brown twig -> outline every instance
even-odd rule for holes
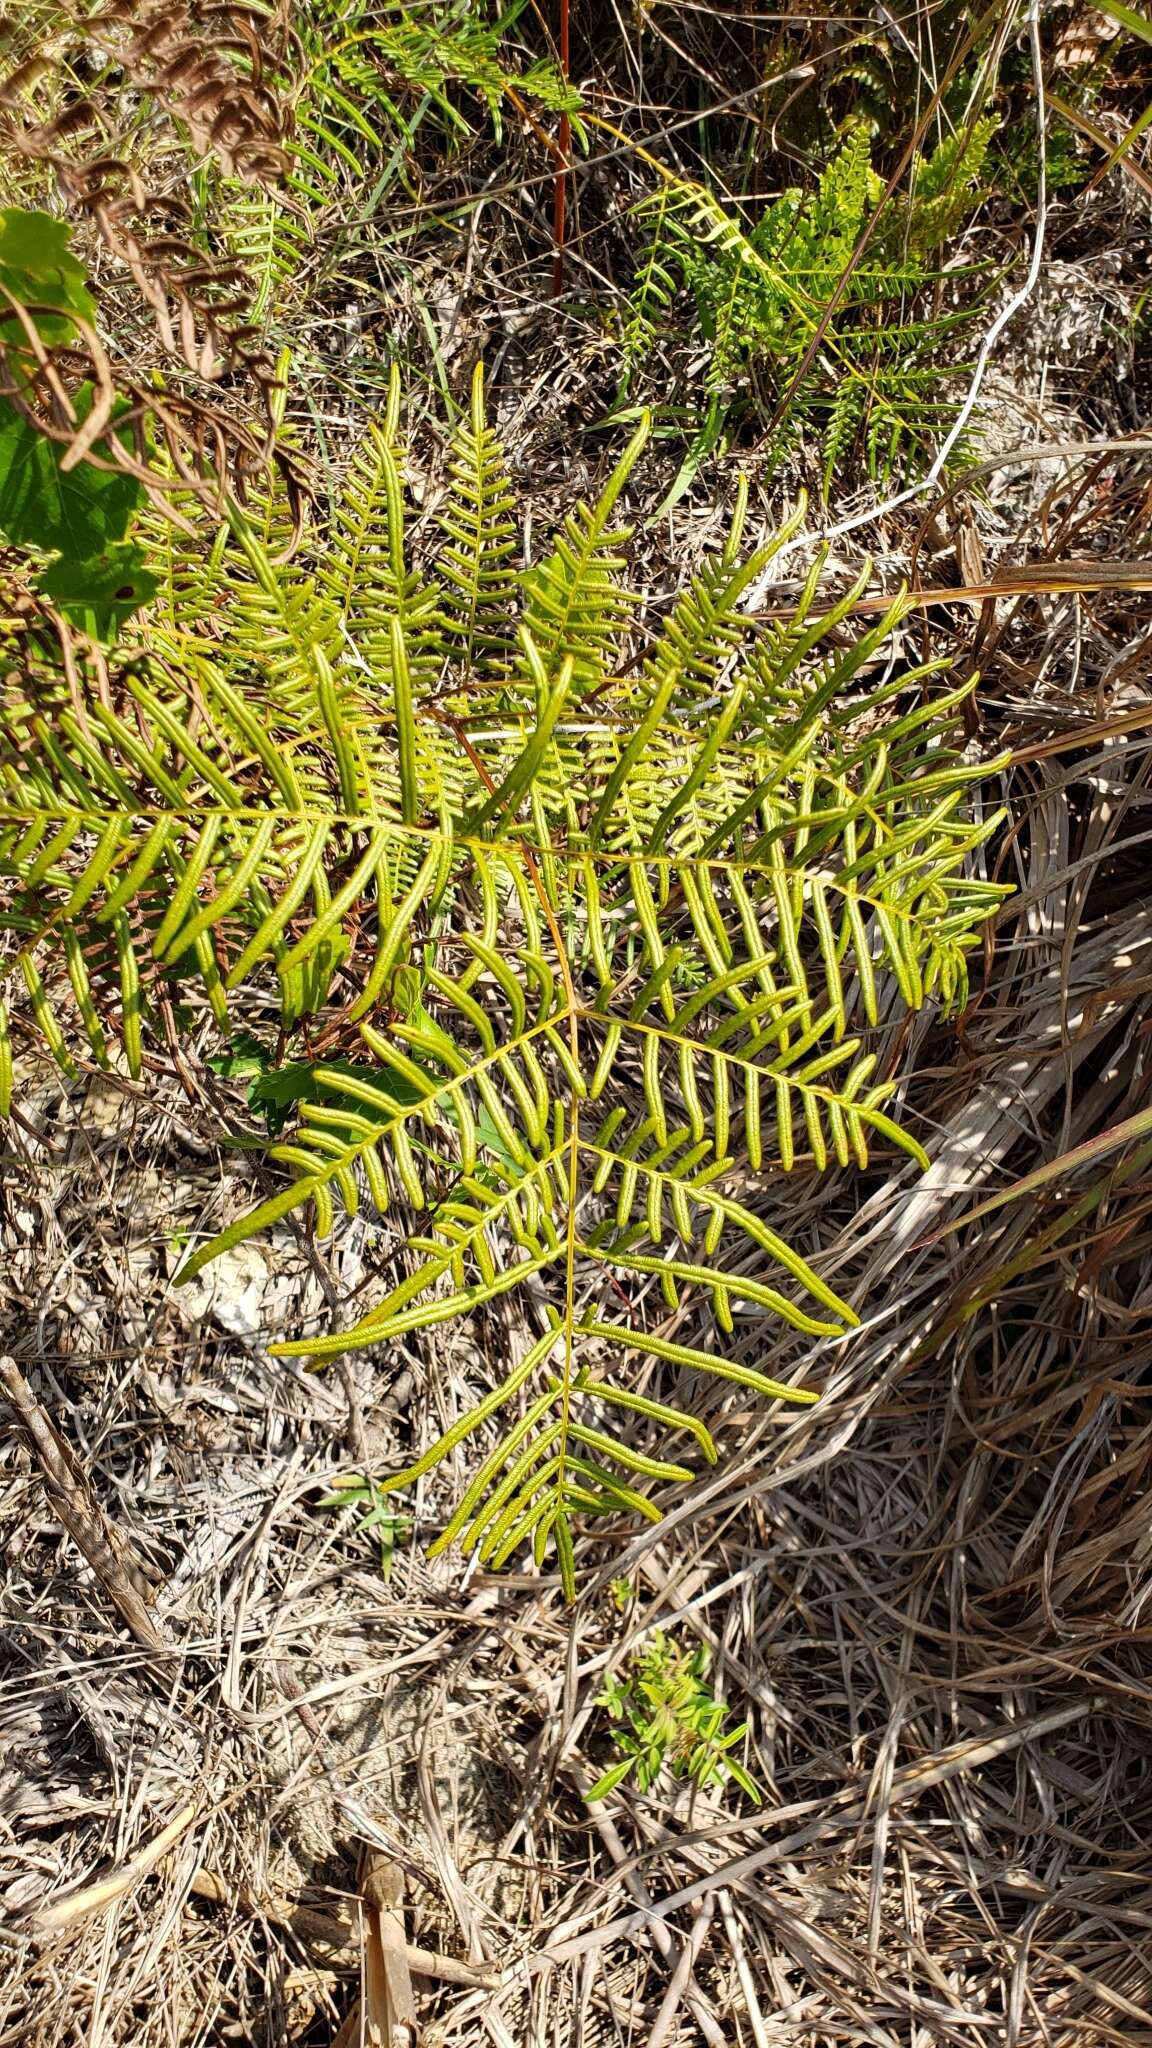
[[[134,1636],[143,1647],[162,1656],[169,1656],[175,1647],[149,1609],[150,1581],[133,1556],[122,1532],[114,1525],[96,1499],[80,1463],[43,1408],[13,1358],[0,1357],[0,1383],[40,1467],[47,1499],[54,1513],[81,1552]]]

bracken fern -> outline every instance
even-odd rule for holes
[[[903,606],[861,632],[851,622],[862,579],[821,612],[819,561],[787,619],[759,626],[744,607],[797,520],[748,550],[743,492],[727,540],[648,631],[629,586],[621,501],[648,429],[642,425],[595,504],[575,507],[536,567],[515,567],[514,499],[478,375],[451,453],[439,551],[422,565],[409,552],[398,388],[356,457],[306,570],[283,558],[275,499],[236,507],[207,552],[171,531],[155,547],[162,592],[113,661],[57,662],[48,635],[11,621],[0,710],[0,851],[8,1001],[0,1011],[0,1106],[10,1106],[14,1029],[48,1046],[64,1067],[121,1054],[135,1074],[156,1018],[197,984],[222,1033],[231,1030],[249,977],[267,973],[278,986],[283,1045],[305,1053],[298,1126],[273,1150],[284,1184],[192,1256],[185,1274],[291,1212],[311,1211],[319,1234],[364,1200],[409,1217],[406,1275],[353,1330],[276,1347],[317,1360],[425,1331],[517,1296],[528,1335],[491,1392],[385,1492],[407,1485],[473,1432],[485,1449],[439,1543],[459,1538],[493,1563],[551,1544],[571,1591],[574,1518],[627,1511],[657,1517],[647,1486],[689,1478],[676,1438],[715,1458],[710,1430],[673,1394],[685,1366],[772,1398],[813,1399],[724,1354],[737,1318],[777,1318],[816,1335],[844,1331],[853,1311],[735,1189],[764,1172],[867,1162],[873,1144],[924,1157],[889,1113],[864,1034],[891,1003],[956,1005],[966,993],[966,960],[1001,892],[980,877],[977,850],[991,827],[968,813],[975,768],[953,748],[958,692],[939,688],[930,667],[890,674],[880,657]]]
[[[669,176],[637,209],[646,233],[621,337],[626,388],[662,334],[675,330],[680,300],[689,299],[704,353],[697,443],[712,446],[724,421],[752,403],[770,411],[792,379],[849,265],[862,232],[884,195],[883,181],[873,169],[867,128],[855,121],[811,194],[789,189],[751,227],[703,185]],[[975,311],[909,319],[909,308],[934,280],[929,259],[954,237],[973,208],[996,121],[986,117],[913,162],[910,195],[882,220],[822,336],[820,351],[780,425],[780,446],[807,420],[822,426],[825,490],[844,456],[861,442],[871,476],[885,478],[903,461],[915,461],[950,414],[940,396],[941,360]]]
[[[506,107],[565,110],[581,140],[580,96],[551,62],[527,61],[508,44],[514,16],[505,11],[489,21],[471,0],[422,0],[407,6],[380,5],[377,0],[314,0],[294,17],[296,68],[293,90],[294,133],[283,178],[275,189],[264,189],[203,163],[197,175],[204,194],[202,240],[237,266],[247,290],[251,316],[267,333],[282,331],[285,315],[323,272],[326,222],[339,207],[342,179],[366,190],[375,213],[422,143],[443,155],[473,136],[477,105],[500,141]]]

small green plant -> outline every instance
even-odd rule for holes
[[[697,452],[713,443],[743,409],[771,413],[790,386],[850,263],[862,232],[883,197],[884,183],[872,166],[868,131],[854,122],[812,194],[788,189],[751,228],[704,186],[671,177],[638,208],[647,234],[623,335],[625,389],[687,298],[704,348],[703,403],[697,409]],[[914,162],[909,197],[883,219],[820,339],[819,350],[779,427],[779,447],[809,421],[823,432],[825,489],[845,455],[861,440],[870,475],[886,478],[899,462],[914,462],[951,411],[940,395],[941,353],[974,312],[916,314],[935,275],[929,259],[952,239],[977,202],[985,158],[998,124],[987,117]]]
[[[706,1684],[711,1661],[706,1644],[689,1652],[663,1631],[656,1631],[631,1661],[623,1677],[611,1676],[595,1702],[608,1713],[620,1757],[587,1792],[588,1801],[604,1799],[632,1775],[641,1791],[648,1791],[666,1768],[675,1779],[690,1780],[702,1789],[732,1781],[757,1805],[762,1801],[759,1788],[734,1754],[747,1732],[747,1722],[728,1730],[729,1711]]]
[[[413,1525],[412,1518],[398,1511],[376,1483],[355,1475],[335,1480],[331,1492],[322,1498],[320,1506],[341,1511],[361,1507],[367,1511],[354,1524],[357,1534],[374,1534],[379,1548],[380,1571],[386,1583],[391,1579],[396,1548],[410,1540]]]

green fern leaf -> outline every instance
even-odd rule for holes
[[[441,605],[445,636],[455,658],[488,673],[506,674],[512,662],[517,578],[510,562],[516,545],[515,505],[499,441],[485,420],[483,367],[478,365],[473,378],[468,418],[457,427],[451,450],[447,499],[441,522],[447,544],[441,551],[438,565],[445,592]]]
[[[726,543],[688,584],[641,648],[617,508],[648,431],[635,435],[595,504],[571,513],[539,566],[514,570],[512,500],[476,383],[470,420],[456,440],[438,560],[418,562],[406,527],[396,393],[307,562],[278,559],[263,542],[277,516],[239,514],[201,546],[169,535],[162,595],[116,668],[90,680],[38,653],[8,675],[0,705],[0,928],[6,943],[0,1028],[0,1103],[10,1098],[14,1032],[46,1046],[67,1072],[120,1055],[138,1073],[156,1015],[193,988],[224,1031],[232,995],[256,975],[278,985],[293,1123],[270,1153],[284,1180],[269,1198],[195,1250],[184,1276],[260,1229],[307,1210],[322,1235],[365,1202],[405,1219],[405,1274],[359,1326],[328,1339],[288,1339],[280,1350],[317,1359],[421,1335],[514,1298],[527,1338],[493,1390],[383,1491],[399,1491],[474,1445],[475,1459],[441,1534],[492,1563],[551,1547],[571,1591],[576,1527],[585,1516],[659,1515],[659,1494],[718,1453],[714,1427],[695,1412],[683,1376],[779,1399],[813,1398],[727,1356],[725,1335],[777,1319],[819,1337],[848,1328],[854,1309],[744,1199],[743,1176],[863,1166],[878,1147],[925,1162],[876,1073],[868,1028],[894,1004],[962,1003],[969,955],[1003,892],[982,878],[978,851],[996,819],[969,814],[973,768],[952,742],[961,691],[940,692],[931,668],[877,684],[878,657],[904,606],[860,632],[851,617],[862,583],[822,611],[817,562],[788,619],[760,626],[742,608],[784,534],[743,553],[744,491]],[[500,629],[520,604],[519,653],[507,664]],[[330,1060],[310,1055],[317,1026],[336,1048]]]
[[[671,501],[738,410],[780,408],[771,451],[778,459],[813,419],[823,428],[824,490],[851,447],[863,446],[872,476],[885,479],[899,466],[915,468],[951,420],[953,408],[939,394],[955,333],[974,319],[978,304],[921,319],[917,310],[935,279],[927,264],[932,253],[957,234],[978,203],[983,168],[996,123],[986,118],[914,161],[909,199],[882,207],[885,187],[871,163],[869,127],[862,119],[850,122],[813,192],[788,189],[754,223],[700,184],[665,175],[658,192],[634,209],[648,231],[622,331],[623,383],[630,386],[658,325],[676,334],[678,300],[690,299],[694,308],[696,404],[678,409],[693,422],[694,439]],[[867,227],[871,238],[864,253],[858,247]]]
[[[583,504],[567,517],[550,554],[524,578],[524,625],[550,685],[554,683],[564,664],[570,662],[576,691],[581,694],[604,681],[607,657],[623,631],[633,601],[620,585],[619,576],[627,564],[620,550],[628,535],[627,529],[610,526],[611,516],[648,435],[647,424],[640,426],[593,509]]]

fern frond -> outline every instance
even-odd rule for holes
[[[280,311],[294,281],[299,278],[308,244],[307,215],[303,208],[295,213],[279,195],[233,181],[226,181],[216,207],[216,235],[229,258],[239,267],[250,295],[250,317],[259,324]]]
[[[984,119],[940,144],[930,159],[916,158],[908,200],[885,209],[863,260],[854,261],[861,235],[883,200],[884,183],[872,167],[868,125],[851,121],[814,191],[786,190],[753,225],[701,184],[666,175],[658,192],[634,209],[648,231],[623,328],[622,381],[628,385],[659,324],[672,325],[678,295],[690,295],[703,352],[694,448],[713,443],[732,408],[775,399],[786,388],[789,406],[775,433],[778,453],[795,438],[798,423],[815,416],[824,424],[824,489],[849,448],[863,441],[872,475],[885,478],[901,461],[918,461],[952,410],[928,388],[957,328],[973,321],[975,305],[925,320],[912,315],[933,279],[927,259],[958,231],[977,203],[981,172],[996,123]],[[818,326],[822,344],[816,362],[805,360]]]
[[[400,391],[398,370],[393,366],[388,407],[382,424],[373,424],[355,455],[332,526],[329,546],[320,566],[320,581],[338,607],[347,647],[357,650],[368,666],[387,675],[390,670],[393,622],[400,624],[411,668],[427,676],[430,688],[443,655],[437,588],[407,564],[403,458],[397,430]]]
[[[163,594],[115,670],[88,676],[31,656],[0,685],[0,1107],[11,1093],[13,1031],[34,1036],[73,1075],[85,1057],[140,1066],[155,1015],[192,988],[225,1031],[233,993],[257,973],[274,980],[300,1086],[297,1124],[272,1151],[283,1185],[194,1253],[185,1273],[289,1214],[309,1210],[321,1235],[364,1201],[407,1218],[406,1275],[354,1330],[280,1347],[316,1358],[413,1336],[516,1295],[533,1336],[498,1388],[386,1488],[404,1487],[475,1435],[480,1459],[444,1532],[492,1562],[550,1544],[571,1587],[574,1523],[585,1515],[658,1514],[649,1491],[680,1482],[716,1445],[680,1385],[685,1370],[770,1397],[807,1398],[728,1357],[707,1331],[774,1317],[819,1337],[848,1327],[854,1310],[743,1198],[740,1175],[863,1166],[878,1147],[925,1159],[893,1114],[867,1033],[892,1006],[963,1001],[968,957],[1003,892],[982,878],[978,849],[996,821],[969,813],[973,768],[952,741],[962,691],[940,692],[933,667],[876,681],[902,601],[864,632],[851,624],[862,581],[820,610],[818,561],[788,618],[762,627],[742,607],[789,528],[744,554],[745,492],[728,536],[640,650],[618,506],[646,438],[637,433],[595,503],[572,512],[541,565],[512,570],[512,500],[477,385],[450,467],[443,543],[428,568],[411,557],[398,449],[399,393],[353,468],[312,567],[276,558],[241,512],[182,566],[174,539]],[[310,1052],[316,1020],[339,1056]],[[518,598],[520,652],[504,657]]]
[[[424,15],[402,14],[400,20],[381,24],[378,15],[359,0],[351,0],[326,21],[324,8],[314,10],[303,40],[312,60],[300,120],[304,131],[362,172],[363,145],[380,154],[397,135],[410,146],[422,117],[432,108],[449,143],[471,134],[471,124],[457,103],[461,89],[482,103],[499,141],[505,100],[526,95],[552,110],[568,112],[576,141],[584,145],[580,95],[554,64],[542,59],[512,69],[503,47],[508,21],[485,19],[462,0]]]
[[[834,474],[853,446],[868,407],[868,388],[863,379],[845,378],[832,399],[823,439],[823,485],[825,496],[829,492]]]
[[[578,695],[599,686],[611,671],[605,657],[623,632],[633,601],[618,579],[627,562],[620,551],[629,529],[610,526],[611,516],[648,435],[643,424],[633,437],[594,508],[582,505],[568,515],[549,555],[524,578],[524,627],[552,684],[568,661]]]
[[[632,212],[644,238],[621,338],[623,383],[625,387],[656,341],[661,325],[666,322],[683,280],[683,268],[678,264],[669,222],[673,186],[663,182],[656,195],[644,198]]]
[[[895,221],[889,234],[889,241],[906,240],[913,253],[928,256],[954,237],[971,211],[973,198],[978,191],[989,150],[1002,125],[994,115],[980,117],[967,128],[945,137],[927,160],[918,154],[912,169],[911,189],[904,220]]]

